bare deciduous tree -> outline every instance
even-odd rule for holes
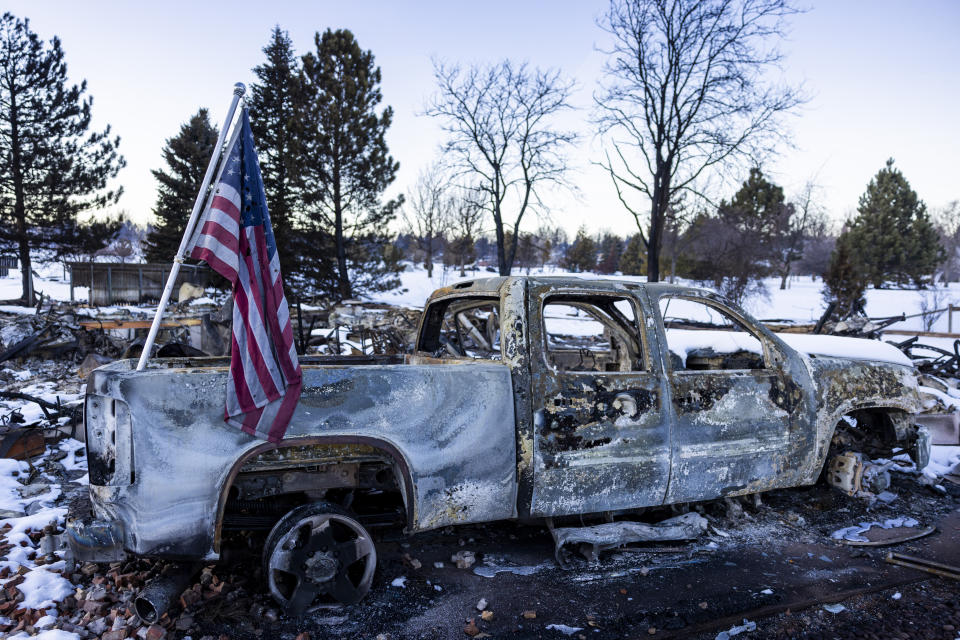
[[[435,244],[442,239],[450,223],[450,213],[447,208],[450,200],[447,191],[448,180],[438,164],[433,164],[422,170],[416,182],[409,192],[403,214],[407,226],[415,238],[418,247],[424,256],[424,263],[428,277],[432,278]]]
[[[434,62],[434,74],[440,90],[426,108],[426,114],[440,119],[448,138],[444,148],[459,176],[478,185],[484,195],[484,206],[491,213],[495,229],[500,275],[509,275],[516,255],[516,243],[505,243],[505,230],[518,238],[520,224],[525,214],[542,206],[540,189],[547,184],[568,186],[564,179],[568,168],[564,153],[577,137],[575,133],[556,129],[552,121],[557,114],[571,108],[569,101],[575,83],[561,77],[559,70],[530,69],[526,64],[516,65],[507,60],[495,65],[463,67]]]
[[[765,75],[781,61],[781,54],[771,43],[783,35],[786,18],[797,12],[787,0],[613,0],[600,25],[614,38],[605,71],[607,80],[596,94],[597,120],[611,147],[600,164],[608,171],[622,204],[633,215],[648,253],[648,279],[658,281],[662,238],[670,206],[683,191],[695,191],[710,169],[746,161],[758,167],[761,156],[784,138],[781,115],[805,101],[799,89],[765,82]]]
[[[942,278],[944,282],[951,282],[960,279],[960,201],[954,200],[934,213],[934,222],[940,236],[940,240],[945,251],[946,257],[942,266],[943,270]]]
[[[464,189],[462,193],[451,196],[448,200],[447,208],[450,213],[450,229],[452,237],[448,245],[447,250],[456,261],[452,263],[460,267],[460,277],[466,277],[465,264],[476,259],[475,252],[475,241],[480,231],[480,227],[485,212],[481,202],[475,196],[480,195],[478,191],[473,191]]]
[[[775,267],[781,278],[780,289],[785,291],[793,265],[803,257],[806,241],[812,229],[818,226],[823,216],[823,211],[817,199],[819,186],[811,179],[802,188],[791,205],[783,208],[774,222],[775,226],[771,238],[771,257]]]

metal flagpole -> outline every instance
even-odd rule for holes
[[[245,85],[237,82],[234,87],[233,96],[226,118],[219,134],[214,152],[209,163],[193,208],[167,280],[154,318],[145,342],[137,366],[138,371],[144,369],[148,360],[160,326],[163,314],[168,303],[180,269],[188,243],[193,234],[194,227],[199,214],[206,200],[207,191],[211,181],[215,167],[224,151],[223,147],[227,131],[231,123],[240,99],[245,93]]]

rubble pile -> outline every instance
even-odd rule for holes
[[[127,346],[126,341],[112,337],[104,330],[90,330],[80,324],[86,317],[77,313],[76,307],[63,303],[44,305],[41,301],[35,313],[14,314],[0,313],[0,363],[16,358],[34,357],[44,359],[68,360],[79,363],[89,352],[108,356],[119,356]]]
[[[398,354],[410,352],[414,347],[421,310],[357,301],[345,301],[331,309],[325,319],[326,328],[315,328],[311,325],[307,332],[309,336],[307,353],[350,355],[369,354]]]

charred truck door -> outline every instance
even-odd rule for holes
[[[531,280],[528,303],[533,429],[533,491],[530,515],[545,516],[597,512],[661,504],[666,492],[670,466],[669,455],[670,428],[663,407],[664,384],[654,325],[644,300],[623,289],[538,284]]]
[[[714,299],[686,294],[682,296],[666,294],[659,296],[658,305],[665,336],[664,349],[674,419],[671,476],[666,502],[694,501],[760,491],[784,485],[787,470],[796,465],[803,434],[812,432],[811,419],[801,387],[780,363],[782,357],[773,341],[738,312]]]

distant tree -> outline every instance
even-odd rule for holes
[[[620,200],[634,218],[648,253],[648,280],[659,281],[661,242],[670,207],[685,190],[692,190],[706,173],[720,166],[755,160],[782,138],[784,127],[781,116],[804,100],[798,91],[785,85],[772,86],[766,79],[782,57],[772,44],[783,35],[785,18],[796,12],[787,0],[613,0],[600,25],[614,38],[606,67],[607,82],[595,96],[601,132],[608,135],[610,150],[601,164],[609,173]]]
[[[445,260],[448,255],[453,260],[448,264],[460,266],[460,277],[466,277],[465,265],[474,262],[477,258],[476,243],[484,213],[483,206],[470,196],[476,194],[463,189],[464,193],[458,194],[454,193],[448,200],[447,207],[451,215],[450,226],[451,236],[445,252]]]
[[[785,290],[794,264],[802,259],[804,255],[805,244],[812,227],[821,221],[821,210],[816,200],[818,188],[812,181],[808,181],[797,196],[791,206],[782,206],[774,219],[774,227],[770,236],[771,258],[774,269],[781,276],[780,289]]]
[[[78,227],[77,214],[103,207],[118,200],[122,190],[107,190],[107,184],[126,164],[118,153],[119,137],[111,138],[109,125],[101,132],[90,132],[92,97],[86,95],[86,80],[77,85],[68,84],[66,63],[59,39],[55,37],[46,45],[30,28],[29,22],[5,12],[0,19],[0,245],[16,248],[22,268],[22,303],[32,306],[35,296],[32,275],[31,249],[62,249],[78,241],[70,232]]]
[[[301,79],[305,108],[300,184],[308,214],[304,222],[304,240],[313,250],[301,256],[314,283],[336,299],[347,299],[357,294],[388,289],[399,285],[396,261],[391,259],[389,224],[396,216],[403,197],[383,202],[382,194],[394,181],[399,165],[389,154],[385,135],[392,122],[393,110],[388,106],[377,112],[383,97],[380,90],[381,70],[375,64],[372,52],[362,50],[350,30],[328,30],[315,36],[316,51],[303,56]],[[334,260],[332,267],[318,250],[331,249]],[[330,282],[331,271],[336,283]]]
[[[61,232],[65,236],[72,238],[71,242],[58,245],[51,254],[63,264],[75,261],[91,261],[104,256],[121,261],[134,258],[138,248],[133,245],[128,236],[122,237],[121,233],[130,222],[125,212],[101,213],[86,217],[67,221]]]
[[[620,270],[623,275],[642,275],[646,272],[645,257],[645,247],[640,234],[634,234],[630,238],[625,247],[619,262]]]
[[[516,252],[516,262],[517,266],[525,270],[528,275],[533,267],[540,263],[540,258],[542,254],[541,241],[535,234],[527,232],[521,232],[519,236],[519,241]]]
[[[952,282],[960,279],[960,201],[954,200],[936,212],[935,222],[940,238],[940,243],[944,247],[945,255],[942,265],[943,272],[942,277],[944,282]]]
[[[449,181],[438,164],[434,164],[423,169],[415,183],[408,193],[403,211],[403,216],[406,226],[413,237],[422,256],[428,277],[432,278],[436,246],[442,243],[447,230],[451,224],[451,213],[448,208],[452,203],[447,187]]]
[[[78,259],[85,259],[89,260],[95,257],[104,256],[116,258],[120,262],[125,262],[134,256],[136,250],[130,241],[119,237],[120,232],[131,222],[124,212],[97,216],[83,222],[79,222],[69,231],[77,239],[73,244],[71,253]],[[58,257],[66,257],[62,248]]]
[[[863,268],[863,263],[858,255],[851,235],[845,230],[840,236],[837,241],[824,277],[825,288],[823,292],[824,298],[829,302],[835,302],[837,307],[834,313],[837,317],[845,317],[855,312],[863,310],[865,303],[864,293],[869,280]]]
[[[303,130],[301,114],[304,108],[299,76],[300,65],[288,33],[276,25],[271,33],[270,41],[262,50],[266,57],[265,62],[252,69],[258,80],[252,84],[248,105],[251,117],[251,127],[257,146],[266,197],[274,233],[280,252],[281,270],[284,276],[293,276],[303,258],[292,251],[282,249],[291,247],[296,227],[296,217],[303,209],[297,178],[302,158],[302,143]],[[294,278],[284,277],[285,285],[289,286]]]
[[[516,245],[505,240],[508,231],[516,238],[525,213],[542,206],[541,189],[550,186],[566,186],[567,165],[565,152],[577,138],[575,133],[559,129],[553,122],[556,115],[571,108],[569,100],[575,85],[561,77],[559,71],[544,71],[506,60],[496,65],[463,67],[435,62],[434,73],[439,89],[425,113],[439,119],[448,137],[444,147],[461,176],[478,186],[486,197],[482,200],[493,218],[500,275],[509,275],[515,259]]]
[[[847,230],[849,247],[860,264],[860,268],[866,279],[877,288],[889,282],[899,285],[911,284],[920,287],[924,286],[945,255],[936,230],[927,212],[926,206],[919,198],[899,169],[895,169],[893,159],[889,159],[884,167],[872,178],[859,202],[858,213]]]
[[[623,240],[617,236],[612,234],[607,233],[602,236],[599,247],[599,253],[600,257],[597,267],[597,271],[602,274],[613,274],[620,270],[620,257],[623,252],[624,246]]]
[[[543,257],[543,262],[549,262],[553,264],[559,264],[569,244],[566,232],[562,227],[545,225],[538,230],[538,235],[545,239],[544,249],[547,253]]]
[[[162,153],[166,168],[151,170],[158,183],[157,201],[153,211],[155,224],[146,241],[145,255],[148,262],[172,262],[180,243],[191,211],[201,187],[206,168],[213,154],[219,131],[210,121],[207,109],[202,107],[187,123],[182,124],[177,135],[168,139]]]
[[[821,208],[814,212],[813,217],[807,221],[802,256],[795,266],[796,273],[814,276],[825,276],[831,257],[836,244],[837,236],[831,232],[827,223],[826,214]]]
[[[551,260],[555,245],[557,234],[556,228],[541,225],[533,236],[537,238],[536,256],[536,260],[541,270],[544,269],[546,264]]]
[[[793,206],[786,203],[782,188],[767,180],[760,169],[754,168],[730,202],[722,201],[714,215],[700,214],[690,226],[685,238],[692,277],[697,280],[708,282],[733,301],[742,302],[746,296],[763,292],[762,278],[768,275],[780,259],[783,235],[790,229],[794,211]]]
[[[578,231],[575,239],[568,248],[564,257],[563,264],[564,267],[574,272],[588,272],[592,271],[596,268],[597,260],[597,245],[594,239],[587,234],[585,227],[581,227]]]

